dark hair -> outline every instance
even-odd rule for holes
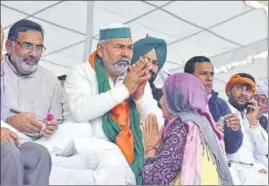
[[[41,33],[43,41],[44,39],[44,31],[42,27],[42,26],[35,22],[29,20],[23,19],[13,24],[9,30],[8,37],[7,39],[13,41],[15,41],[17,39],[20,32],[25,32],[29,30],[33,30],[38,31]]]
[[[184,68],[184,72],[187,73],[193,74],[195,65],[195,63],[199,63],[206,62],[211,63],[210,59],[204,56],[197,56],[193,57],[186,62]]]
[[[256,83],[255,80],[255,78],[249,74],[245,73],[238,73],[239,76],[247,78],[251,80],[255,83]]]
[[[65,80],[66,79],[66,75],[60,75],[62,76],[58,76],[58,80]]]

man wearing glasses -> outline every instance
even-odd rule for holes
[[[1,175],[0,184],[7,185],[38,185],[42,184],[47,185],[49,184],[49,177],[51,170],[51,157],[47,149],[41,145],[34,143],[28,142],[23,139],[24,135],[19,132],[8,124],[4,122],[6,119],[6,115],[10,110],[10,101],[9,97],[10,93],[8,88],[10,84],[5,84],[7,83],[4,68],[4,62],[2,54],[3,41],[4,35],[3,30],[1,24],[1,125],[0,129],[1,155]]]
[[[29,20],[21,20],[17,22],[10,28],[7,39],[5,44],[7,52],[2,62],[3,62],[5,76],[7,88],[12,89],[9,95],[11,102],[11,110],[7,115],[6,122],[13,127],[32,138],[34,141],[44,136],[50,136],[56,131],[58,123],[56,122],[62,119],[62,88],[60,83],[55,75],[38,64],[42,55],[46,48],[43,43],[44,41],[44,32],[41,26],[38,24]],[[51,114],[55,117],[47,119],[47,114]]]

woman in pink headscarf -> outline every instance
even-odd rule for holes
[[[164,85],[163,90],[164,94],[160,101],[162,108],[164,117],[170,121],[163,131],[160,144],[158,141],[158,131],[156,119],[154,115],[149,115],[143,126],[145,154],[146,158],[142,171],[143,179],[143,184],[150,185],[152,184],[163,185],[171,184],[176,185],[217,185],[221,184],[228,185],[232,185],[233,183],[228,167],[225,155],[223,138],[223,134],[218,130],[214,121],[210,113],[206,109],[208,98],[204,87],[199,79],[191,74],[182,73],[178,73],[168,77]]]

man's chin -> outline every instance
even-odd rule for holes
[[[237,103],[236,106],[237,109],[241,111],[243,111],[246,107],[247,109],[247,103],[243,104],[241,104]]]

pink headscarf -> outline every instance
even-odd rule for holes
[[[169,76],[165,82],[164,86],[165,96],[167,107],[170,113],[174,115],[180,115],[177,113],[186,112],[199,114],[206,117],[217,136],[219,140],[223,140],[223,134],[217,127],[212,116],[207,109],[208,98],[207,95],[206,90],[201,81],[196,76],[186,73],[177,73]]]

